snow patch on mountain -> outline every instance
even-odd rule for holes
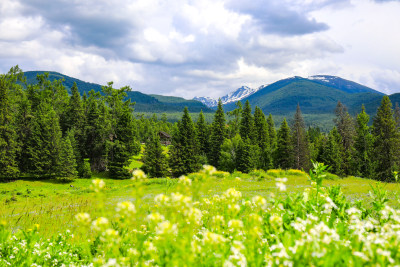
[[[242,86],[236,90],[222,97],[221,98],[222,103],[225,104],[238,101],[251,95],[258,91],[258,90],[263,88],[266,86],[262,86],[256,89],[251,88],[247,86]],[[193,100],[196,100],[201,102],[207,106],[210,107],[214,107],[218,105],[218,100],[210,98],[211,97],[194,97]]]

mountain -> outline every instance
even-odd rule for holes
[[[294,113],[298,102],[304,114],[332,114],[339,100],[347,106],[351,114],[356,114],[360,109],[362,104],[373,103],[382,98],[383,93],[377,91],[362,85],[334,76],[318,75],[307,78],[297,76],[281,80],[266,86],[249,96],[242,99],[242,103],[248,100],[253,107],[257,106],[261,108],[266,114],[270,113],[274,115],[283,115],[288,116]],[[224,106],[225,110],[229,111],[235,108],[235,103],[230,103]],[[376,112],[371,110],[371,113]],[[369,109],[367,105],[367,112]]]
[[[136,91],[130,91],[126,93],[132,102],[136,102],[135,107],[135,111],[140,112],[152,112],[156,113],[171,112],[182,112],[182,111],[186,105],[190,112],[199,112],[203,109],[203,112],[214,112],[214,111],[199,101],[187,100],[183,98],[170,96],[149,95]],[[101,92],[101,85],[98,84],[85,82],[56,72],[40,71],[28,71],[24,73],[28,84],[37,84],[36,76],[40,74],[48,73],[50,82],[51,81],[63,79],[63,84],[69,92],[74,82],[77,84],[78,89],[81,94],[85,92],[87,93],[92,90],[96,92]]]
[[[257,89],[253,89],[246,86],[242,86],[236,90],[220,98],[223,104],[228,104],[234,102],[236,102],[242,99],[251,95],[263,87],[261,87]],[[209,107],[216,107],[218,104],[218,100],[210,98],[211,97],[196,97],[192,99],[198,101],[199,101]]]

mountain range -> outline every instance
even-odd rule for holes
[[[297,104],[299,104],[304,115],[308,125],[313,124],[317,124],[325,118],[325,121],[331,121],[338,101],[340,101],[347,106],[349,112],[353,115],[357,114],[361,109],[361,105],[364,104],[368,113],[374,115],[384,94],[371,88],[339,77],[327,75],[316,75],[305,78],[296,76],[280,80],[271,84],[263,85],[255,89],[243,86],[221,98],[226,112],[236,108],[236,102],[241,100],[243,103],[248,100],[253,108],[257,106],[261,108],[265,114],[272,114],[281,118],[285,117],[290,118],[296,109]],[[205,97],[198,97],[191,100],[173,96],[166,96],[151,94],[146,94],[136,91],[127,92],[128,96],[135,103],[135,111],[139,112],[166,113],[181,112],[186,105],[190,111],[196,113],[202,111],[208,113],[212,113],[216,108],[217,100]],[[101,91],[101,86],[93,83],[89,83],[55,72],[48,72],[50,80],[60,79],[64,80],[63,84],[68,89],[76,82],[81,94],[86,93],[93,89],[95,91]],[[45,72],[41,71],[30,71],[25,73],[28,84],[36,83],[36,76]],[[389,96],[393,104],[400,101],[400,92]]]
[[[133,102],[135,102],[135,111],[140,112],[165,113],[178,112],[182,112],[185,106],[189,109],[190,112],[199,112],[202,110],[206,113],[210,113],[214,111],[199,101],[185,99],[180,97],[156,95],[150,95],[142,93],[138,91],[128,91],[127,96]],[[48,78],[51,81],[63,79],[63,84],[69,92],[74,82],[75,82],[81,95],[86,92],[87,93],[92,90],[96,92],[100,92],[102,87],[101,85],[87,82],[55,72],[45,71],[28,71],[24,73],[28,84],[37,84],[37,75],[46,73],[50,74]]]

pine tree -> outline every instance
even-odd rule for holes
[[[252,150],[250,141],[249,137],[243,141],[243,139],[239,141],[237,150],[236,161],[236,168],[237,170],[242,172],[247,173],[254,169],[255,165],[254,164],[254,159],[252,156]]]
[[[209,136],[210,136],[208,127],[205,121],[204,115],[202,110],[199,115],[199,117],[196,124],[197,140],[199,147],[199,151],[200,155],[205,156],[206,156],[209,151]]]
[[[275,126],[273,118],[271,114],[270,113],[267,119],[268,128],[269,136],[270,148],[273,153],[276,149],[277,143],[277,134],[275,128]]]
[[[19,171],[18,164],[16,159],[17,155],[17,148],[16,135],[14,127],[12,120],[12,116],[10,108],[9,97],[9,87],[10,85],[5,75],[0,75],[0,181],[14,179],[19,176]]]
[[[400,108],[398,102],[395,103],[394,117],[396,124],[397,129],[399,130],[400,128]]]
[[[384,96],[373,122],[374,148],[374,156],[376,164],[375,173],[374,175],[377,180],[388,181],[393,179],[392,171],[398,170],[399,162],[399,133],[396,128],[396,123],[393,116],[392,104],[388,96]]]
[[[142,168],[145,173],[150,177],[166,177],[168,169],[168,164],[166,156],[163,152],[163,150],[158,133],[154,133],[148,141],[147,140],[145,151],[143,157],[143,164]]]
[[[272,162],[272,152],[270,148],[269,131],[267,122],[264,114],[260,108],[256,106],[254,114],[255,138],[260,151],[259,156],[257,167],[266,170],[273,167]]]
[[[292,142],[291,138],[289,125],[287,124],[286,119],[283,119],[282,123],[278,131],[277,138],[277,144],[275,154],[275,166],[279,168],[286,169],[290,169],[293,165],[293,151]]]
[[[233,138],[238,134],[240,134],[240,127],[241,117],[243,110],[241,101],[239,101],[235,103],[236,108],[233,110],[226,113],[229,114],[227,115],[235,117],[229,123],[229,131],[228,138]]]
[[[71,138],[73,138],[73,133],[71,132],[67,132],[66,136],[62,139],[61,144],[60,155],[59,164],[57,170],[56,177],[57,177],[63,180],[73,180],[77,175],[78,174],[77,169],[77,165],[73,149],[71,142]]]
[[[172,173],[175,177],[186,174],[198,171],[201,167],[201,163],[199,163],[199,158],[197,141],[195,129],[194,125],[188,111],[186,106],[181,120],[178,125],[178,131],[173,138],[172,143],[172,147],[170,151],[170,165]]]
[[[351,174],[351,166],[353,161],[352,156],[352,150],[354,143],[355,131],[355,127],[353,119],[347,111],[347,108],[339,101],[335,110],[336,117],[334,120],[337,130],[341,137],[341,144],[343,151],[343,169],[345,174]]]
[[[324,145],[322,147],[320,155],[318,160],[330,166],[332,172],[338,175],[344,175],[343,160],[343,152],[341,144],[342,143],[341,136],[335,126],[329,133]]]
[[[218,167],[219,158],[221,149],[221,147],[226,136],[225,117],[221,99],[219,99],[217,111],[215,113],[213,122],[211,126],[210,144],[210,148],[208,156],[208,162],[212,165],[216,167]]]
[[[127,162],[126,158],[126,154],[125,154],[127,150],[124,143],[119,141],[119,140],[114,141],[116,142],[111,142],[109,143],[112,154],[111,160],[108,163],[108,168],[109,174],[111,178],[120,179],[127,179],[131,177],[129,170],[125,167]]]
[[[256,138],[255,134],[254,123],[254,119],[252,114],[252,110],[249,102],[248,99],[245,103],[245,106],[242,113],[242,116],[240,124],[240,134],[243,140],[249,138],[251,143],[255,145],[255,138]]]
[[[284,119],[278,131],[277,136],[277,147],[275,153],[275,166],[279,168],[286,169],[288,169],[292,167],[293,163],[293,151],[291,139],[290,128],[287,123],[286,119]]]
[[[51,105],[46,103],[42,103],[34,114],[34,118],[32,124],[32,132],[28,142],[29,166],[30,172],[38,177],[53,177],[57,175],[60,157],[62,133],[59,124],[58,116]]]
[[[369,119],[369,115],[365,111],[364,105],[362,105],[362,109],[361,113],[357,115],[356,128],[356,134],[354,146],[355,152],[355,167],[353,168],[357,174],[363,177],[371,177],[373,169],[372,152],[373,141],[373,137],[371,133],[370,128],[368,125]]]
[[[233,172],[237,166],[236,167],[237,161],[237,155],[239,147],[239,142],[243,142],[239,134],[236,135],[236,136],[231,139],[225,139],[222,146],[221,147],[221,151],[218,165],[220,170],[229,172]]]
[[[305,127],[304,120],[300,108],[299,103],[297,106],[296,112],[294,116],[294,122],[292,128],[292,142],[293,148],[294,168],[299,169],[303,169],[308,171],[310,164],[310,157],[307,137]]]

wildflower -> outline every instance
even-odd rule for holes
[[[186,176],[182,175],[184,176],[179,177],[178,182],[178,183],[182,184],[186,186],[190,186],[192,182],[192,180]]]
[[[254,196],[252,199],[252,203],[258,207],[264,210],[267,208],[267,202],[265,198],[258,196]]]
[[[369,259],[364,253],[356,251],[355,251],[351,253],[353,254],[353,255],[360,258],[365,261],[369,261]]]
[[[276,229],[281,228],[283,224],[283,221],[281,217],[276,214],[273,214],[269,219],[269,221],[272,227]]]
[[[101,231],[107,228],[107,227],[109,223],[108,219],[103,217],[100,217],[98,218],[92,222],[92,228],[96,231]]]
[[[276,185],[281,192],[286,191],[286,187],[285,183],[287,182],[287,178],[276,178],[275,181],[276,181]]]
[[[139,169],[135,169],[132,173],[132,177],[131,179],[136,181],[140,181],[146,179],[147,177],[145,173],[141,170]]]
[[[228,240],[221,235],[207,231],[206,231],[203,238],[203,241],[206,246],[206,244],[215,245],[219,245],[226,242]]]
[[[239,201],[242,197],[242,196],[241,192],[236,190],[237,189],[231,188],[227,190],[223,195],[231,202],[235,202]]]
[[[118,231],[109,228],[109,230],[108,228],[105,232],[105,236],[109,237],[110,238],[116,238],[118,235]]]
[[[102,190],[105,186],[105,182],[101,179],[96,179],[92,180],[92,187],[95,192],[99,192],[102,191]]]
[[[239,230],[241,230],[244,226],[242,221],[237,219],[233,219],[228,222],[229,231],[230,230],[232,232]]]
[[[75,218],[78,224],[86,226],[90,224],[91,223],[91,219],[89,214],[87,213],[78,213],[76,216],[75,214]]]
[[[150,222],[154,223],[158,223],[164,220],[165,219],[164,216],[157,212],[153,213],[152,213],[147,216],[147,220]]]
[[[176,224],[173,224],[168,221],[164,221],[164,222],[159,223],[156,228],[156,234],[159,235],[169,235],[167,234],[175,235],[175,237],[178,233],[178,229]]]
[[[135,207],[133,203],[129,201],[124,201],[126,202],[120,202],[117,204],[116,211],[119,215],[120,216],[128,217],[128,218],[132,216],[136,213],[136,211]]]
[[[216,173],[216,171],[215,167],[214,167],[210,165],[203,165],[203,169],[202,172],[207,173],[205,174],[212,175],[215,171]]]
[[[159,206],[163,206],[167,205],[170,199],[169,197],[163,194],[161,194],[157,195],[154,199],[155,203]]]

